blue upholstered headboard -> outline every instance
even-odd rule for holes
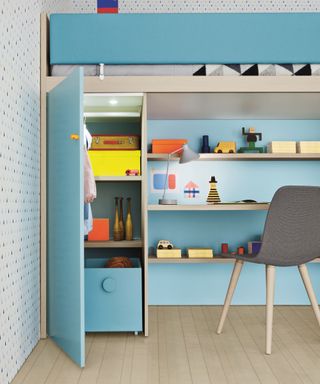
[[[320,13],[273,14],[232,14],[53,14],[50,18],[50,64],[57,64],[173,64],[224,63],[320,63]]]

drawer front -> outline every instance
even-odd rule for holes
[[[141,272],[141,268],[135,268],[121,269],[87,268],[85,271],[85,327],[86,331],[142,331],[142,295]]]

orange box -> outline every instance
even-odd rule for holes
[[[166,153],[168,154],[173,152],[179,149],[185,144],[189,141],[185,139],[155,139],[153,140],[152,141],[152,153]]]
[[[109,239],[109,219],[107,218],[96,218],[98,219],[93,219],[93,228],[91,232],[89,232],[88,237],[88,241],[108,241]]]

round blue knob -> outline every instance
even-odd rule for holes
[[[116,287],[116,283],[114,279],[110,277],[109,277],[105,279],[104,279],[102,283],[102,288],[108,293],[110,293],[114,291]]]

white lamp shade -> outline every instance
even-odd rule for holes
[[[187,144],[184,144],[182,154],[181,154],[179,163],[182,164],[186,163],[199,159],[200,155],[192,150],[191,150]]]

